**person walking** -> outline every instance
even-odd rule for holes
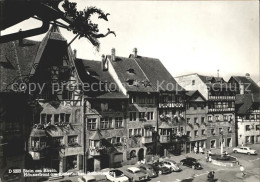
[[[243,166],[241,164],[240,166],[240,170],[242,174],[242,176],[245,176],[244,170],[245,170]]]

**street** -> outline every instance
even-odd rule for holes
[[[259,157],[260,149],[260,144],[256,144],[251,146],[249,146],[258,151],[258,155],[254,155],[238,154],[232,153],[232,149],[228,150],[231,156],[238,157],[239,163],[245,167],[245,172],[246,174],[243,178],[238,166],[232,168],[228,167],[223,167],[214,165],[205,161],[205,155],[201,154],[196,154],[192,153],[190,154],[172,157],[178,164],[179,161],[187,156],[196,158],[202,164],[203,168],[202,170],[196,170],[183,166],[180,167],[184,170],[178,173],[173,173],[166,175],[162,175],[156,178],[150,180],[150,182],[181,182],[179,181],[186,182],[199,182],[207,180],[207,175],[209,171],[214,170],[215,172],[215,179],[222,182],[259,182],[260,178],[260,173],[259,175],[260,167],[260,155]],[[217,154],[218,150],[212,152]]]

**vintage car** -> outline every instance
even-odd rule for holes
[[[233,149],[233,152],[236,153],[242,153],[250,155],[252,154],[255,155],[257,154],[257,151],[252,149],[249,147],[237,147]]]
[[[157,173],[161,175],[162,174],[166,174],[171,173],[171,170],[165,166],[162,162],[156,162],[152,164],[153,167]]]
[[[143,172],[137,167],[131,167],[127,168],[125,171],[124,169],[124,173],[130,180],[130,181],[134,182],[139,181],[143,181],[148,179],[149,178],[148,175]]]
[[[116,182],[129,182],[129,178],[125,176],[122,170],[118,169],[105,169],[101,170],[106,176],[109,181]]]
[[[149,177],[149,178],[153,178],[158,176],[158,172],[156,172],[156,171],[152,165],[150,164],[141,164],[138,166],[142,172],[146,173]]]
[[[78,182],[107,182],[107,179],[105,175],[85,175],[81,176],[79,179],[78,177]]]
[[[183,159],[180,161],[181,165],[182,165],[193,168],[193,169],[197,169],[198,170],[203,169],[201,165],[196,159],[191,157],[186,157],[188,158]]]
[[[166,166],[164,167],[170,168],[171,171],[178,172],[182,171],[182,170],[177,164],[175,161],[168,159],[163,160],[162,163]]]

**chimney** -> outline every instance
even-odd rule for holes
[[[111,60],[113,61],[117,60],[114,58],[116,57],[116,53],[114,52],[116,52],[115,48],[112,48],[111,51]]]
[[[22,46],[23,44],[23,38],[22,37],[19,37],[19,46]],[[20,36],[21,36],[22,29],[20,29],[19,32]]]
[[[108,62],[104,54],[102,54],[102,56],[101,67],[103,71],[107,71],[108,69]]]
[[[239,86],[240,94],[243,95],[245,91],[244,86],[245,85],[241,82],[240,81]]]
[[[77,56],[77,50],[75,49],[74,48],[73,52],[75,59]]]
[[[133,54],[134,58],[137,58],[137,48],[134,48],[133,50]]]
[[[250,75],[251,74],[247,73],[245,75],[247,79],[250,79]]]

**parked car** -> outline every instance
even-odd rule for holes
[[[152,164],[153,167],[157,173],[161,175],[162,174],[167,174],[171,173],[171,170],[165,166],[162,162],[156,162]]]
[[[78,182],[107,182],[107,179],[105,175],[83,175],[82,177],[78,178]]]
[[[182,171],[182,170],[177,164],[175,161],[168,159],[166,159],[162,161],[165,166],[165,167],[170,168],[171,171],[178,172]]]
[[[203,169],[201,165],[196,159],[191,157],[187,157],[187,158],[181,160],[180,163],[185,166],[190,167],[194,169],[201,170],[199,169]]]
[[[252,149],[249,147],[239,147],[241,148],[237,147],[233,149],[233,152],[236,153],[242,153],[250,155],[252,154],[255,155],[257,154],[257,151]]]
[[[140,170],[138,167],[131,167],[127,168],[124,172],[124,173],[130,180],[130,181],[134,182],[139,181],[143,181],[148,179],[148,175]]]
[[[139,167],[142,172],[146,173],[149,177],[149,178],[153,178],[158,176],[158,174],[151,164],[140,164],[140,166]]]
[[[103,169],[105,170],[101,170],[106,176],[106,177],[109,181],[116,182],[129,182],[128,176],[127,178],[124,173],[119,169]]]

